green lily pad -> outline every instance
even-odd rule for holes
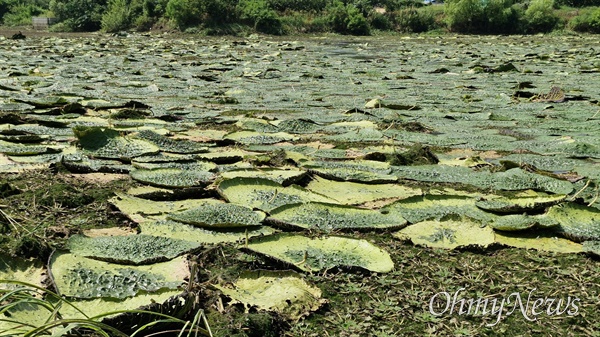
[[[391,271],[395,266],[388,253],[365,240],[334,236],[312,239],[300,235],[290,234],[277,234],[253,240],[247,245],[248,249],[294,265],[303,271],[317,271],[341,266],[360,267],[375,272],[385,273]]]
[[[98,158],[128,160],[132,158],[144,155],[159,153],[159,148],[155,145],[147,141],[128,136],[122,136],[117,130],[97,127],[87,127],[80,126],[72,128],[83,150]]]
[[[182,139],[180,140],[170,138],[159,134],[149,130],[145,130],[138,133],[134,137],[148,141],[158,146],[161,151],[182,154],[186,154],[201,153],[208,152],[208,147],[200,143]]]
[[[476,206],[485,210],[490,211],[504,213],[519,213],[527,211],[532,211],[544,209],[547,207],[560,203],[565,199],[566,195],[543,195],[539,194],[534,196],[501,197],[478,201],[476,202]]]
[[[393,235],[398,238],[404,240],[410,240],[415,244],[435,248],[453,249],[459,247],[474,245],[479,246],[486,247],[495,242],[494,231],[490,228],[467,220],[459,221],[452,220],[440,221],[424,221],[406,227]]]
[[[255,226],[259,226],[266,216],[265,214],[240,205],[225,203],[227,204],[219,204],[205,205],[185,211],[171,214],[167,216],[168,219],[201,227],[216,228],[229,228]]]
[[[274,223],[281,223],[307,229],[314,229],[328,231],[343,229],[372,229],[399,228],[405,226],[407,221],[396,213],[388,214],[383,214],[375,210],[365,209],[350,206],[311,202],[308,203],[285,205],[271,211],[268,221]]]
[[[185,257],[179,257],[167,262],[163,262],[144,266],[126,266],[85,258],[79,255],[67,253],[54,253],[49,262],[49,268],[52,273],[53,281],[59,292],[64,296],[80,298],[91,298],[106,297],[118,299],[122,299],[146,292],[150,293],[168,289],[176,289],[183,284],[184,279],[189,277],[189,268]]]
[[[302,167],[306,168],[315,173],[327,179],[342,181],[349,181],[363,183],[381,184],[386,183],[394,183],[399,179],[395,176],[390,174],[391,170],[389,164],[375,161],[360,161],[356,160],[348,162],[339,162],[315,161],[303,163]]]
[[[283,132],[273,133],[263,133],[251,131],[239,131],[226,135],[224,138],[248,145],[255,144],[273,144],[286,141],[291,141],[296,139],[296,137],[292,135]]]
[[[391,213],[397,212],[410,223],[417,223],[425,220],[436,219],[440,219],[449,215],[465,216],[486,223],[494,219],[495,215],[483,211],[475,206],[475,200],[467,196],[451,195],[427,195],[425,196],[416,196],[401,200],[384,207],[384,212],[388,211]]]
[[[176,257],[199,247],[197,243],[170,238],[140,234],[138,235],[95,237],[94,238],[77,235],[71,236],[67,242],[66,247],[73,254],[90,258],[114,263],[138,265],[170,260]]]
[[[560,224],[556,229],[558,232],[575,241],[600,240],[600,210],[590,207],[588,207],[573,203],[565,203],[567,204],[557,205],[550,208],[547,214],[548,217],[556,221]]]
[[[596,256],[600,256],[600,241],[586,241],[582,243],[583,249],[584,252],[589,253]]]
[[[220,177],[224,179],[232,179],[240,177],[247,178],[260,178],[270,180],[282,185],[286,186],[298,181],[307,175],[306,171],[294,168],[261,168],[259,169],[238,169],[224,172],[220,174]]]
[[[214,180],[215,176],[214,174],[206,171],[196,170],[188,170],[172,168],[160,168],[151,170],[143,169],[133,170],[129,173],[133,179],[153,186],[171,188],[180,188],[201,187],[206,186]]]
[[[247,309],[251,307],[255,307],[259,310],[264,310],[276,312],[291,320],[296,321],[321,307],[327,300],[321,299],[321,290],[317,287],[310,285],[304,280],[300,274],[289,271],[253,271],[242,273],[234,283],[223,286],[217,285],[213,285],[226,295],[233,299],[232,304],[241,303],[245,305]]]
[[[209,244],[227,242],[236,242],[257,236],[264,236],[273,234],[275,231],[272,227],[264,226],[253,228],[225,228],[228,230],[210,230],[194,226],[179,222],[168,220],[161,220],[153,222],[145,222],[140,224],[141,234],[164,237],[173,239],[189,241],[204,244]]]

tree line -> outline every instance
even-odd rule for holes
[[[444,4],[428,4],[421,0],[164,0],[0,0],[0,21],[7,26],[30,25],[32,16],[45,16],[57,18],[57,23],[50,28],[54,31],[96,31],[115,32],[125,30],[145,31],[157,28],[176,29],[192,33],[217,34],[239,34],[253,31],[278,35],[300,33],[320,33],[329,32],[358,35],[370,35],[374,30],[413,33],[432,31],[444,31],[475,34],[533,34],[568,29],[580,32],[600,33],[600,0],[446,0]]]

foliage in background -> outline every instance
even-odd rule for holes
[[[354,4],[345,4],[341,1],[335,0],[331,6],[327,7],[329,25],[333,31],[341,34],[364,35],[370,35],[370,28],[366,19],[362,12]]]
[[[540,32],[549,32],[556,26],[559,20],[558,16],[555,14],[553,9],[554,5],[554,0],[532,0],[524,14],[524,19],[526,23],[527,31],[535,33]]]
[[[256,31],[271,34],[280,35],[283,33],[281,21],[276,12],[271,8],[266,0],[240,0],[237,8],[239,12],[240,19],[245,21],[252,25]]]
[[[584,9],[579,12],[579,15],[572,19],[569,24],[570,28],[575,31],[579,32],[600,33],[600,7],[593,7],[592,8]]]
[[[488,34],[501,34],[516,33],[520,32],[522,11],[520,9],[519,5],[515,5],[512,0],[490,0],[486,2],[478,0],[448,0],[445,5],[445,12],[447,24],[449,29],[454,32],[465,33]]]
[[[50,10],[55,14],[57,19],[61,22],[65,30],[70,31],[94,31],[100,29],[103,14],[106,12],[107,6],[106,0],[51,0],[49,4]]]

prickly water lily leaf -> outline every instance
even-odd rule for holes
[[[474,199],[466,196],[448,195],[427,195],[425,196],[416,196],[401,200],[384,207],[383,211],[392,213],[397,212],[410,223],[415,223],[426,220],[433,219],[440,219],[449,215],[454,215],[465,216],[486,223],[496,218],[493,214],[485,212],[476,207]]]
[[[76,126],[73,130],[83,150],[97,158],[114,159],[129,159],[144,155],[159,153],[159,149],[156,145],[144,140],[134,138],[130,136],[122,136],[119,131],[113,129],[97,127],[92,127]]]
[[[310,285],[298,273],[289,271],[253,271],[242,273],[238,279],[232,284],[223,286],[219,285],[213,285],[224,294],[232,298],[234,303],[243,303],[247,308],[255,307],[259,310],[273,311],[291,320],[295,321],[317,309],[327,301],[321,299],[322,292],[318,287]]]
[[[182,290],[174,290],[166,289],[148,293],[139,293],[132,297],[117,299],[107,297],[88,299],[80,299],[70,300],[70,303],[74,306],[66,305],[62,306],[59,312],[64,317],[75,318],[87,318],[107,314],[105,313],[121,310],[129,310],[142,309],[145,307],[156,304],[160,304],[172,310],[174,309],[172,299],[177,299],[176,303],[181,303],[182,299],[180,300],[178,296],[182,294]],[[79,311],[72,307],[76,307]],[[116,316],[108,316],[113,318]]]
[[[60,294],[70,297],[83,298],[93,298],[104,297],[121,299],[134,296],[141,293],[149,293],[167,289],[177,289],[189,275],[189,267],[185,257],[179,257],[167,262],[163,262],[144,266],[131,266],[121,265],[85,258],[80,255],[65,253],[54,253],[50,260],[49,267],[51,271],[54,283]]]
[[[41,287],[43,283],[43,278],[45,274],[45,270],[43,264],[38,261],[34,261],[21,258],[0,253],[0,280],[8,280],[25,282],[37,285]],[[16,285],[8,283],[0,283],[0,288],[4,289],[9,288],[15,288]]]
[[[224,179],[231,179],[240,177],[249,178],[260,178],[270,180],[283,185],[288,185],[298,181],[307,175],[307,171],[294,168],[287,168],[283,169],[273,168],[262,168],[258,169],[241,169],[233,170],[221,173],[220,177]]]
[[[466,220],[458,221],[453,220],[439,221],[425,221],[414,224],[407,227],[392,235],[403,240],[410,240],[415,244],[435,248],[453,249],[459,247],[474,245],[486,247],[493,243],[495,239],[493,230],[486,226]]]
[[[153,186],[171,188],[179,188],[200,187],[207,186],[215,177],[214,173],[198,170],[188,170],[173,168],[160,168],[158,169],[143,169],[133,170],[129,173],[133,179]]]
[[[359,267],[375,272],[385,273],[391,271],[395,266],[388,253],[365,240],[354,239],[345,237],[334,236],[311,239],[300,235],[290,234],[278,234],[253,240],[246,247],[251,250],[294,265],[303,271],[317,271],[340,266]]]
[[[557,226],[559,223],[555,220],[544,215],[535,215],[537,216],[522,214],[511,214],[509,215],[499,216],[493,221],[487,224],[494,229],[502,231],[519,231],[534,227],[535,226],[544,228]]]
[[[571,183],[567,181],[532,173],[526,172],[519,168],[514,168],[504,172],[494,173],[492,178],[493,182],[492,187],[498,190],[506,190],[510,191],[521,190],[525,190],[529,189],[543,191],[558,194],[568,194],[574,189]]]
[[[583,251],[582,245],[578,243],[546,233],[541,233],[538,231],[532,232],[526,231],[528,232],[495,232],[495,241],[500,244],[512,247],[562,253],[579,253]]]
[[[0,140],[0,153],[3,153],[7,155],[16,156],[29,156],[34,155],[43,154],[48,152],[48,147],[41,145],[26,145]]]
[[[397,213],[383,214],[375,210],[366,209],[343,205],[329,204],[324,203],[308,202],[308,203],[285,205],[275,209],[270,212],[269,222],[278,223],[309,229],[313,229],[327,231],[342,229],[370,229],[399,228],[407,224],[406,220]]]
[[[485,210],[490,211],[504,213],[519,213],[527,211],[531,211],[540,210],[559,203],[565,199],[566,195],[544,195],[540,194],[535,196],[511,197],[510,198],[506,197],[493,198],[486,200],[481,200],[476,202],[476,206]]]
[[[250,237],[272,235],[275,231],[272,227],[264,226],[255,228],[227,228],[227,230],[210,230],[194,226],[179,222],[168,220],[160,220],[155,222],[146,222],[139,225],[141,233],[147,235],[158,236],[204,244],[209,244],[227,242],[235,242],[244,240]]]
[[[596,256],[600,256],[600,241],[586,241],[582,243],[584,253],[585,252]]]
[[[408,187],[397,184],[365,184],[350,182],[345,182],[333,181],[317,177],[307,185],[307,189],[314,192],[328,197],[337,201],[342,204],[354,205],[376,200],[396,198],[402,199],[422,194],[421,189]]]
[[[246,227],[251,226],[259,226],[266,216],[263,212],[255,211],[247,207],[228,203],[221,204],[205,205],[185,211],[171,214],[167,216],[168,219],[201,227],[216,228]]]
[[[560,205],[552,206],[547,214],[548,217],[556,221],[561,224],[555,229],[561,234],[575,241],[600,240],[600,210],[573,203],[567,203]]]
[[[137,235],[96,237],[92,238],[79,235],[75,235],[69,238],[65,247],[73,254],[93,259],[115,263],[138,265],[170,260],[176,257],[199,247],[199,244],[188,241],[164,237],[141,234]]]
[[[208,152],[208,147],[200,143],[195,142],[188,140],[179,140],[170,138],[159,134],[149,130],[145,130],[138,133],[135,137],[141,139],[148,141],[154,144],[159,147],[161,151],[174,153],[185,154],[199,153]]]
[[[378,184],[388,183],[392,183],[398,180],[396,176],[389,174],[391,171],[389,164],[375,161],[363,161],[356,160],[348,162],[337,162],[317,161],[307,162],[301,166],[327,179],[336,180]]]
[[[296,139],[296,137],[292,135],[283,132],[273,133],[264,133],[249,131],[239,131],[226,135],[224,138],[248,145],[255,144],[273,144],[285,141],[291,141]]]
[[[306,190],[296,185],[285,187],[279,184],[269,180],[257,178],[235,178],[223,181],[218,186],[218,192],[222,195],[229,201],[233,203],[259,209],[263,211],[268,212],[283,205],[313,201],[335,203],[335,200]]]
[[[214,199],[188,199],[180,201],[154,201],[136,197],[122,193],[116,193],[116,196],[110,199],[109,202],[134,221],[139,222],[147,221],[147,218],[151,218],[164,217],[170,213],[183,211],[201,206],[207,204],[215,204],[222,203],[222,201]]]

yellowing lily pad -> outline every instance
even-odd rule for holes
[[[45,269],[42,263],[38,261],[29,260],[18,257],[11,256],[3,254],[0,254],[0,280],[8,280],[25,282],[36,285],[41,287],[43,283],[43,279],[45,274]],[[17,286],[11,283],[0,283],[0,288],[14,288]]]
[[[388,253],[365,240],[336,236],[332,236],[312,239],[304,236],[293,234],[277,234],[253,240],[247,245],[248,249],[294,265],[303,271],[317,271],[342,266],[360,267],[371,271],[384,273],[391,271],[395,266]]]
[[[215,287],[234,300],[231,304],[241,303],[248,307],[255,307],[260,310],[274,311],[291,320],[297,320],[313,311],[317,310],[326,301],[321,298],[321,290],[314,286],[310,285],[304,280],[300,274],[289,271],[254,271],[243,273],[235,283],[228,285],[215,285]]]
[[[491,228],[466,220],[458,221],[454,220],[438,221],[424,221],[409,226],[392,235],[403,240],[410,240],[415,244],[435,248],[453,249],[459,247],[474,245],[486,247],[494,242],[494,232]]]
[[[579,253],[583,251],[582,245],[566,239],[547,234],[535,232],[529,232],[525,233],[521,232],[495,232],[495,242],[512,247],[562,253]]]
[[[262,210],[268,212],[283,205],[313,201],[320,202],[331,202],[335,203],[335,200],[329,198],[306,190],[296,185],[285,187],[275,182],[266,179],[254,178],[236,178],[223,181],[218,185],[218,192],[222,195],[230,202]]]
[[[350,182],[331,181],[318,177],[310,182],[306,189],[328,197],[337,201],[342,204],[353,205],[362,204],[367,202],[381,199],[396,198],[402,199],[422,194],[421,189],[408,187],[397,184],[365,184]]]
[[[144,199],[121,193],[116,193],[116,196],[110,199],[109,202],[134,221],[139,222],[147,221],[149,219],[158,219],[166,217],[166,215],[170,213],[183,211],[201,206],[207,204],[215,204],[222,203],[222,201],[214,199],[188,199],[180,201],[155,201]]]

